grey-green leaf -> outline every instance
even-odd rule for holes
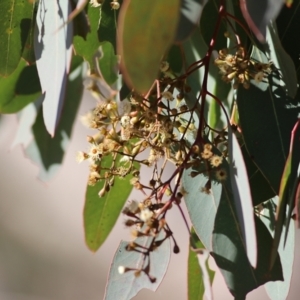
[[[287,298],[290,286],[293,268],[294,255],[295,239],[295,230],[294,226],[290,226],[289,231],[285,245],[284,244],[284,239],[281,239],[278,250],[282,263],[284,281],[269,282],[265,284],[265,288],[270,299],[275,300],[281,300]],[[271,221],[274,220],[275,210],[274,204],[278,205],[278,196],[277,198],[272,199],[266,204],[264,205],[264,209],[261,214],[260,218],[264,223],[272,235],[274,237],[274,222]],[[286,230],[286,225],[283,230],[283,236]]]
[[[211,183],[211,188],[209,193],[202,191],[209,179],[206,175],[200,174],[193,178],[190,175],[193,170],[189,169],[184,171],[182,182],[185,192],[184,199],[194,228],[198,236],[206,249],[211,250],[212,248],[212,234],[214,226],[214,222],[220,200],[222,191],[222,185],[213,180]]]
[[[134,271],[129,271],[119,275],[118,268],[120,266],[135,268],[139,268],[141,263],[142,258],[141,254],[133,251],[127,251],[125,248],[128,243],[123,241],[120,244],[113,259],[108,278],[108,283],[106,287],[105,300],[128,300],[133,298],[141,289],[146,288],[155,291],[161,282],[167,270],[171,252],[170,241],[166,239],[155,251],[150,253],[150,272],[151,276],[155,277],[157,280],[153,283],[150,282],[148,277],[142,272],[137,278],[134,274]],[[149,244],[150,237],[144,237],[137,240],[138,243],[146,245]]]

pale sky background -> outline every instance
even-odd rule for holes
[[[128,238],[129,233],[123,224],[123,216],[119,219],[110,236],[98,252],[94,254],[87,249],[84,240],[82,212],[84,204],[84,198],[88,173],[88,164],[83,163],[78,165],[75,160],[76,151],[87,149],[86,135],[92,133],[77,121],[74,128],[72,140],[70,144],[61,169],[54,179],[46,184],[37,180],[38,169],[25,157],[20,146],[10,149],[17,127],[17,121],[14,115],[3,116],[0,122],[0,262],[0,300],[94,300],[103,298],[107,276],[112,258],[120,240]],[[172,256],[166,277],[156,293],[146,290],[141,291],[134,299],[139,300],[155,299],[160,300],[170,299],[179,300],[187,298],[187,280],[186,276],[187,264],[188,238],[184,224],[178,210],[174,209],[168,216],[168,221],[174,233],[181,250],[180,254]],[[294,274],[291,285],[289,300],[299,299],[300,258],[299,254],[300,236],[300,231],[296,230],[296,255],[294,265]],[[228,300],[233,298],[226,288],[222,275],[218,272],[215,278],[213,288],[215,300]],[[268,298],[263,287],[249,294],[248,300],[263,300]],[[84,114],[88,109],[93,107],[94,101],[86,96],[80,108],[80,114]]]

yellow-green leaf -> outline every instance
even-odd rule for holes
[[[119,28],[118,49],[122,59],[123,71],[127,84],[131,87],[142,93],[147,92],[158,75],[160,62],[174,40],[177,28],[179,17],[180,0],[155,0],[149,1],[131,0],[123,3],[120,13]]]
[[[88,248],[92,251],[96,252],[103,243],[109,234],[115,224],[120,213],[132,189],[132,185],[130,185],[129,180],[131,176],[128,175],[125,179],[116,177],[114,185],[101,199],[98,194],[103,187],[104,183],[103,181],[98,182],[95,186],[87,186],[86,197],[84,211],[84,222],[85,238]],[[111,166],[112,159],[109,157],[105,157],[102,163],[102,168]]]
[[[29,1],[1,0],[0,3],[1,20],[0,33],[1,38],[0,41],[0,76],[6,77],[12,73],[17,67],[23,52],[29,32],[30,32],[30,26],[32,21],[34,6],[35,4]]]

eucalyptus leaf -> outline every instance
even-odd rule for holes
[[[259,2],[255,0],[240,0],[240,4],[241,10],[246,21],[251,30],[255,34],[256,38],[262,42],[264,42],[266,37],[266,28],[269,22],[277,17],[283,5],[284,1],[280,0],[264,0]]]
[[[284,83],[288,93],[289,97],[295,98],[298,88],[297,80],[297,76],[295,66],[290,56],[286,52],[282,45],[277,31],[277,27],[275,22],[271,22],[268,26],[266,40],[269,46],[269,53],[270,59],[280,71],[279,71],[282,75],[282,79]]]
[[[279,194],[279,189],[281,177],[288,154],[291,131],[297,119],[298,112],[300,107],[298,102],[291,99],[286,96],[281,86],[275,83],[272,75],[270,78],[268,89],[264,91],[253,85],[247,90],[242,87],[238,89],[237,98],[238,107],[243,136],[247,150],[252,160],[257,166],[269,182],[271,187],[275,194]]]
[[[23,51],[26,46],[27,39],[30,34],[30,28],[32,23],[33,13],[35,6],[34,2],[25,1],[3,0],[0,3],[0,9],[2,16],[2,21],[0,29],[0,51],[1,55],[0,60],[0,77],[6,77],[12,73],[16,69],[19,64],[20,59]]]
[[[195,177],[191,177],[191,172],[197,172],[202,170],[191,170],[189,169],[184,171],[182,179],[182,183],[185,191],[184,199],[186,204],[189,215],[195,231],[206,249],[212,250],[212,233],[213,231],[215,218],[220,200],[222,191],[222,185],[215,181],[211,182],[210,192],[205,192],[205,187],[210,179],[206,176],[204,174],[200,174]]]
[[[72,23],[67,24],[61,28],[60,27],[65,24],[71,11],[71,7],[69,1],[40,1],[36,19],[37,23],[35,34],[34,46],[36,58],[36,62],[43,93],[46,93],[43,105],[43,114],[45,125],[49,134],[53,137],[60,118],[64,99],[67,80],[67,75],[69,72],[72,55],[72,48],[73,30]]]
[[[188,37],[198,24],[204,7],[206,4],[208,0],[183,0],[181,4],[180,11],[180,17],[177,30],[176,37],[176,42],[181,42],[184,40],[188,38]]]
[[[197,253],[190,248],[200,249],[205,248],[201,242],[193,229],[192,228],[191,234],[191,238],[192,242],[190,242],[190,246],[188,258],[188,300],[196,300],[203,299],[205,292],[205,287],[204,283],[202,279],[203,274],[199,265],[199,262],[197,257]],[[209,275],[209,285],[213,285],[212,284],[214,278],[215,272],[210,269],[209,270],[208,261],[206,261],[205,266],[207,271]]]
[[[104,186],[104,182],[100,181],[93,186],[88,186],[86,192],[86,196],[84,210],[84,227],[86,244],[91,251],[96,252],[104,242],[114,226],[127,199],[132,189],[132,186],[129,181],[133,177],[128,175],[121,179],[116,176],[114,185],[103,197],[99,198],[99,192]],[[101,163],[102,168],[109,168],[112,162],[112,158],[106,155]]]
[[[85,40],[80,36],[74,36],[73,42],[75,50],[77,55],[81,56],[89,63],[92,70],[95,68],[93,60],[93,58],[100,44],[100,43],[97,32],[99,27],[99,22],[101,14],[101,8],[97,7],[93,7],[89,6],[88,9],[87,14],[90,24],[90,31],[87,35]]]
[[[231,184],[235,206],[237,215],[247,254],[248,260],[255,269],[257,262],[257,246],[254,219],[252,200],[248,177],[246,168],[240,146],[237,140],[235,135],[230,127],[228,127],[228,139],[229,159],[230,163],[229,165],[229,169],[231,180]]]
[[[284,281],[269,282],[265,284],[265,288],[270,299],[275,300],[281,300],[287,298],[290,286],[293,269],[294,256],[295,238],[295,230],[293,225],[289,229],[288,238],[285,244],[284,239],[281,239],[278,249],[282,264]],[[274,219],[276,206],[274,206],[278,204],[278,197],[270,200],[267,204],[264,202],[264,208],[259,217],[266,226],[274,238],[274,233],[275,225],[273,221]],[[284,235],[287,227],[285,226],[283,230]]]
[[[72,60],[72,67],[66,84],[67,88],[62,115],[57,129],[57,133],[53,139],[50,135],[45,127],[43,119],[43,112],[41,108],[39,111],[36,120],[32,127],[32,130],[34,138],[25,150],[26,156],[30,158],[40,168],[38,178],[44,181],[46,181],[53,177],[59,169],[62,163],[64,155],[70,140],[73,126],[82,96],[83,90],[83,86],[82,81],[86,71],[82,59],[76,56]]]
[[[150,275],[156,278],[156,282],[151,283],[148,277],[142,272],[137,278],[134,274],[134,271],[129,271],[121,274],[117,271],[120,266],[135,268],[141,267],[142,260],[142,256],[140,253],[133,251],[127,251],[126,248],[127,242],[122,241],[119,246],[115,254],[110,270],[104,298],[106,300],[128,300],[133,298],[141,289],[146,288],[155,291],[161,282],[167,270],[171,252],[170,241],[166,239],[155,251],[150,253]],[[134,242],[147,246],[152,238],[148,237],[141,238],[139,238]]]
[[[11,75],[6,78],[0,78],[0,113],[14,113],[19,111],[23,108],[30,103],[34,101],[40,96],[41,92],[41,88],[39,79],[36,67],[36,65],[27,66],[26,62],[21,59],[17,68]]]
[[[255,216],[255,221],[257,240],[257,266],[255,270],[247,258],[246,250],[235,207],[229,177],[223,184],[223,188],[222,195],[217,214],[215,218],[215,225],[213,235],[213,252],[211,253],[215,260],[223,275],[229,290],[236,299],[245,299],[247,293],[261,285],[269,281],[279,280],[283,280],[282,269],[279,256],[277,256],[273,268],[269,271],[269,259],[272,246],[272,237],[262,222]]]
[[[99,45],[101,45],[102,55],[99,60],[99,66],[101,73],[103,76],[106,82],[110,85],[114,84],[118,78],[118,65],[119,61],[118,56],[115,55],[113,46],[108,42],[103,42]]]
[[[122,67],[125,81],[131,87],[135,88],[138,92],[145,93],[149,90],[152,84],[157,77],[159,72],[160,62],[163,56],[171,46],[175,36],[178,23],[179,15],[180,0],[157,0],[147,1],[131,0],[123,3],[120,14],[119,23],[119,27],[118,44],[119,52],[122,58]]]

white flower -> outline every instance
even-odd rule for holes
[[[80,151],[78,151],[76,155],[76,160],[79,164],[80,163],[85,160],[89,157],[87,153]]]
[[[90,158],[91,162],[93,162],[101,159],[102,150],[100,145],[101,145],[103,144],[98,145],[92,144],[88,154],[89,156],[89,160]]]
[[[146,222],[152,218],[153,214],[153,212],[147,208],[146,208],[142,210],[140,214],[140,219],[144,222]]]
[[[126,163],[130,161],[131,159],[131,157],[126,155],[122,155],[124,156],[120,159],[120,162],[122,162]]]
[[[94,125],[94,116],[92,111],[90,111],[84,115],[80,116],[80,120],[83,125],[89,128],[93,128],[94,127],[93,123]]]
[[[127,128],[130,124],[130,117],[127,115],[123,116],[122,116],[120,121],[121,125],[123,128]]]
[[[101,2],[104,2],[100,0],[90,0],[90,3],[92,7],[97,7],[101,6]]]
[[[110,4],[112,9],[114,10],[118,10],[120,7],[120,5],[118,1],[112,1]]]

